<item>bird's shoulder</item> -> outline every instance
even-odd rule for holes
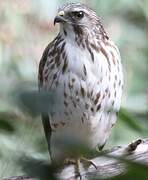
[[[64,40],[60,34],[58,34],[54,40],[48,44],[43,52],[41,59],[39,63],[38,79],[39,83],[39,87],[43,86],[42,85],[43,79],[43,71],[47,61],[48,60],[50,61],[55,55],[60,53],[62,52],[65,45],[65,44]]]
[[[44,50],[41,58],[39,62],[38,74],[38,78],[39,86],[40,88],[42,86],[43,78],[43,73],[44,67],[49,56],[48,57],[50,51],[51,52],[52,51],[56,41],[56,39],[53,40],[53,41],[48,44]]]

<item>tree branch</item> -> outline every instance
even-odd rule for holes
[[[97,170],[93,165],[88,166],[90,167],[85,168],[81,162],[80,166],[80,170],[82,179],[86,179],[94,177],[105,178],[109,177],[113,177],[121,174],[126,173],[127,169],[125,163],[124,163],[118,159],[123,158],[128,160],[132,160],[135,162],[139,162],[148,165],[148,139],[145,140],[138,140],[134,142],[129,145],[120,147],[116,147],[111,150],[107,151],[104,156],[97,157],[91,160],[97,166]],[[70,165],[63,168],[57,175],[57,177],[61,180],[72,180],[77,179],[75,175],[75,170],[74,165]],[[35,180],[35,179],[23,176],[18,176],[20,177],[14,177],[3,179],[6,180]]]
[[[84,165],[82,163],[80,167],[81,175],[82,177],[88,179],[94,177],[104,178],[116,176],[126,172],[126,165],[122,162],[116,159],[120,157],[125,158],[131,160],[133,160],[137,162],[146,163],[148,164],[148,140],[137,140],[129,145],[122,147],[116,147],[111,150],[104,156],[97,157],[91,160],[97,167],[97,169],[95,169],[93,165],[86,169],[82,166]],[[65,180],[74,179],[75,179],[75,172],[74,167],[75,166],[71,165],[62,170],[58,175],[59,179]]]

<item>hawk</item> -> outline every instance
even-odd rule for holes
[[[53,112],[43,114],[43,124],[52,159],[57,160],[62,150],[55,147],[54,144],[57,138],[61,138],[65,133],[68,137],[73,136],[85,143],[92,149],[98,147],[102,149],[106,142],[110,134],[112,128],[116,121],[118,112],[120,108],[123,83],[123,76],[120,55],[118,48],[110,39],[105,30],[98,15],[92,9],[81,3],[69,3],[60,8],[57,15],[54,20],[54,24],[59,23],[60,25],[60,29],[58,34],[54,40],[47,46],[43,53],[39,66],[39,71],[38,75],[39,83],[39,89],[48,92],[52,90],[56,93],[55,100],[55,104],[53,104]]]

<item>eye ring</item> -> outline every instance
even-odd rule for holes
[[[84,17],[84,12],[82,11],[74,11],[76,12],[72,12],[72,16],[76,19],[80,20],[81,19]]]

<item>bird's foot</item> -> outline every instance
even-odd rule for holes
[[[76,160],[71,158],[67,158],[64,160],[64,164],[67,165],[72,164],[76,164]]]
[[[84,157],[81,157],[80,160],[81,161],[88,164],[89,165],[95,166],[94,167],[96,170],[97,168],[97,167],[95,163],[94,163],[90,160]]]
[[[80,158],[75,159],[71,158],[67,158],[64,160],[64,164],[68,165],[73,164],[74,165],[74,169],[76,178],[79,178],[81,180],[82,178],[80,171],[80,167],[81,161],[80,163]]]
[[[81,171],[80,167],[81,163],[85,166],[85,165],[90,166],[91,165],[95,167],[96,170],[97,168],[98,167],[94,164],[96,163],[94,163],[90,160],[84,157],[82,157],[75,159],[71,159],[67,158],[64,162],[66,164],[73,164],[74,165],[76,178],[79,178],[81,180],[82,178],[81,173],[80,169]]]

